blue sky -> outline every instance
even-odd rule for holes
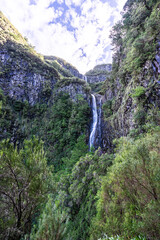
[[[120,13],[126,1],[127,0],[0,0],[1,11],[6,15],[12,23],[22,34],[28,38],[30,43],[35,46],[36,50],[41,54],[57,56],[64,59],[73,65],[82,73],[92,69],[95,65],[105,63],[111,63],[112,57],[109,35],[112,27],[121,17]]]

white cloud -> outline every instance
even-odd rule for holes
[[[57,0],[58,3],[61,4],[65,1],[62,0]]]
[[[109,38],[111,27],[110,17],[113,16],[114,22],[120,19],[120,12],[125,2],[124,0],[114,0],[118,3],[118,8],[111,7],[107,1],[103,3],[99,0],[57,0],[59,1],[51,0],[34,0],[35,4],[30,5],[30,0],[0,0],[1,9],[4,13],[21,33],[27,37],[40,53],[48,55],[53,55],[61,57],[75,66],[80,72],[84,73],[95,66],[97,64],[111,62],[111,51],[105,52],[104,49],[111,44]],[[66,12],[64,12],[63,5],[57,9],[47,7],[53,2],[57,2],[60,4],[65,2],[69,8]],[[65,19],[62,19],[63,22],[49,24],[65,13]],[[81,15],[71,6],[79,6],[81,10]],[[70,26],[76,31],[68,31],[66,23],[70,22]]]
[[[119,10],[122,11],[124,6],[126,2],[126,0],[116,0],[118,7]]]
[[[70,7],[71,5],[80,6],[82,4],[83,0],[65,0],[66,5]]]

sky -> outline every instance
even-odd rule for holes
[[[0,0],[0,9],[4,14],[18,30],[23,36],[27,37],[29,41],[35,48],[38,52],[44,55],[50,55],[62,58],[73,65],[83,74],[98,64],[108,63],[112,63],[111,41],[109,37],[112,26],[119,20],[121,19],[121,12],[126,1],[127,0]]]

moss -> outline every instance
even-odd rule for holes
[[[143,86],[138,86],[135,90],[134,88],[134,92],[130,95],[134,98],[139,98],[144,96],[146,91],[146,90]]]

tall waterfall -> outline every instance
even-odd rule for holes
[[[92,99],[92,112],[93,118],[91,130],[89,141],[89,148],[91,149],[92,146],[94,146],[95,138],[96,131],[98,119],[97,108],[96,99],[94,95],[92,94],[91,93]]]
[[[101,127],[102,123],[102,96],[99,101],[99,105],[98,118],[98,137],[99,137],[98,141],[100,148],[102,144],[102,133],[101,129],[102,125]]]
[[[87,76],[84,76],[84,79],[87,83]]]

